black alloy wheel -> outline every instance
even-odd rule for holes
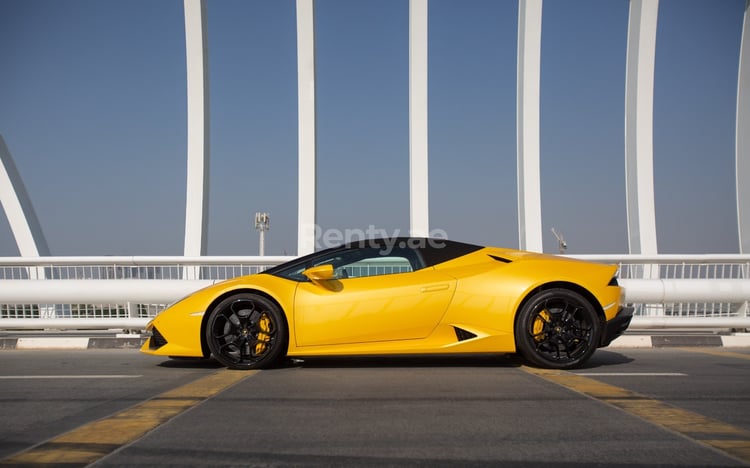
[[[286,350],[288,333],[286,323],[280,309],[275,303],[260,295],[249,293],[245,293],[232,296],[223,301],[209,314],[206,330],[206,338],[213,357],[222,364],[230,368],[243,370],[264,368],[273,364]]]
[[[600,339],[601,327],[600,321],[592,304],[578,293],[567,289],[557,288],[536,293],[524,305],[519,313],[515,328],[516,341],[519,351],[531,363],[544,368],[565,369],[578,367],[588,360],[596,349]]]

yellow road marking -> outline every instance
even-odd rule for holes
[[[620,387],[608,384],[586,377],[563,371],[531,368],[523,366],[524,371],[613,406],[658,426],[668,429],[705,445],[712,447],[746,463],[750,463],[750,431],[682,409],[658,401]]]
[[[42,464],[64,464],[72,466],[85,466],[102,458],[122,446],[137,440],[145,434],[194,406],[258,372],[254,371],[244,372],[225,369],[159,395],[151,399],[115,414],[107,418],[89,423],[1,461],[1,465]]]
[[[684,348],[676,348],[684,351],[693,352],[723,357],[728,357],[746,360],[750,360],[750,354],[737,353],[737,352],[724,351],[719,349],[712,348],[690,347]]]

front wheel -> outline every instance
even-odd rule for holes
[[[535,293],[521,308],[515,327],[515,335],[517,347],[526,360],[535,365],[546,368],[565,369],[579,366],[589,359],[596,349],[599,342],[601,331],[600,321],[592,304],[578,293],[567,289],[556,288]]]
[[[233,295],[221,302],[211,313],[208,319],[206,330],[206,337],[209,348],[214,358],[222,364],[230,368],[243,370],[264,368],[273,364],[285,351],[288,334],[286,323],[280,309],[275,303],[260,295],[249,293]]]

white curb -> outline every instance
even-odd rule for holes
[[[726,336],[722,336],[722,343],[724,347],[746,347],[750,346],[750,333],[737,333],[737,334]]]
[[[16,349],[64,349],[68,350],[79,349],[88,349],[89,337],[71,337],[67,338],[63,337],[57,338],[46,338],[19,338],[16,344]]]
[[[653,346],[651,336],[627,335],[622,335],[611,342],[608,348],[650,348]]]

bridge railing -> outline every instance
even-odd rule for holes
[[[140,329],[169,303],[191,292],[220,280],[260,272],[269,267],[294,258],[286,256],[208,257],[27,257],[0,258],[0,329],[58,329],[113,328]],[[748,305],[750,298],[750,255],[716,255],[584,255],[571,257],[592,261],[619,265],[620,282],[624,289],[624,300],[636,306],[636,315],[631,328],[712,327],[750,329]]]
[[[625,300],[636,307],[636,315],[632,327],[637,328],[703,327],[750,329],[750,318],[748,302],[750,298],[750,255],[727,254],[673,255],[661,254],[657,255],[590,255],[572,256],[585,260],[619,265],[618,275],[625,292]]]

